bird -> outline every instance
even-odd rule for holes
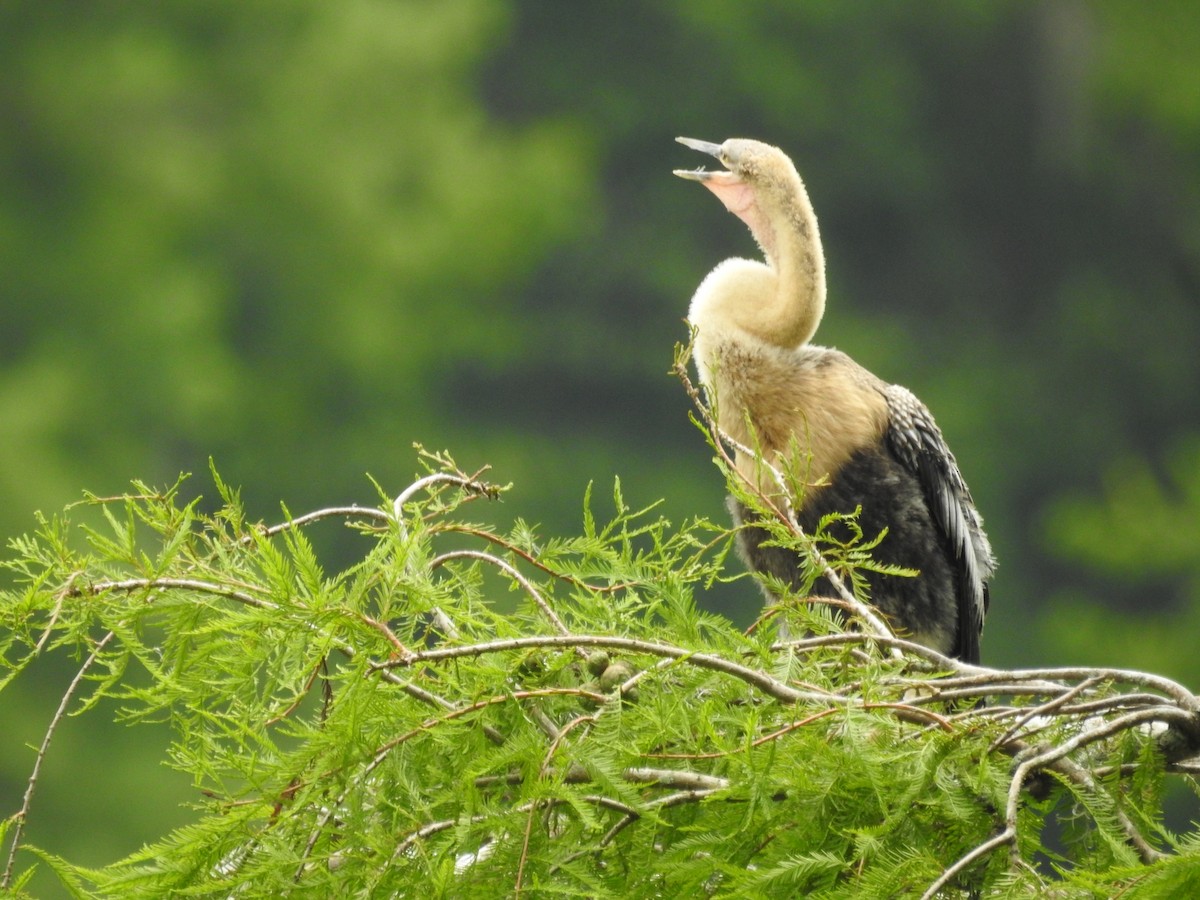
[[[877,561],[918,571],[916,576],[865,571],[871,606],[882,612],[898,635],[966,663],[979,663],[981,632],[989,604],[989,582],[997,566],[980,516],[954,457],[927,407],[907,388],[885,382],[839,350],[810,344],[823,316],[826,299],[824,252],[809,194],[791,159],[779,148],[753,139],[732,138],[720,144],[680,137],[678,142],[717,159],[723,168],[673,171],[676,176],[702,184],[748,227],[761,250],[763,259],[726,258],[706,275],[691,298],[688,315],[698,373],[722,431],[734,444],[736,468],[770,498],[788,489],[758,458],[780,471],[799,473],[803,486],[786,499],[801,528],[811,536],[829,513],[854,514],[865,538],[884,535],[872,552]],[[803,560],[796,551],[772,545],[746,505],[730,496],[738,553],[749,568],[798,589],[803,579]]]

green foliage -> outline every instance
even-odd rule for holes
[[[18,894],[39,860],[78,897],[479,895],[772,897],[782,895],[881,897],[919,896],[960,859],[1001,830],[1013,780],[1014,726],[1009,719],[936,701],[938,659],[894,655],[862,635],[848,642],[834,619],[789,601],[790,625],[809,637],[780,644],[771,618],[744,632],[693,604],[696,590],[723,577],[731,533],[700,519],[674,527],[651,508],[630,507],[616,482],[606,516],[588,489],[579,537],[546,538],[520,520],[506,534],[468,521],[466,504],[501,492],[431,454],[427,475],[382,508],[328,509],[269,528],[248,522],[237,494],[214,473],[222,506],[208,515],[176,485],[159,491],[141,483],[121,498],[91,498],[12,542],[6,565],[18,584],[2,598],[4,684],[33,677],[48,659],[70,655],[79,670],[63,701],[72,714],[94,714],[110,701],[128,726],[168,721],[173,736],[166,760],[194,785],[189,821],[123,859],[88,869],[21,841],[19,831],[37,801],[4,822],[5,846],[20,841],[8,886]],[[1080,839],[1057,858],[1061,879],[1097,890],[1154,879],[1175,885],[1195,868],[1190,842],[1152,869],[1138,868],[1126,824],[1168,843],[1158,818],[1164,772],[1151,742],[1126,730],[1107,750],[1092,744],[1092,766],[1126,764],[1134,775],[1106,786],[1063,776],[1056,793],[1081,809]],[[949,889],[993,888],[1002,896],[1029,896],[1047,880],[1000,849],[949,877]],[[331,518],[356,532],[362,558],[339,571],[326,570],[308,533]],[[1024,799],[1018,812],[1012,852],[1024,861],[1045,852],[1039,835],[1056,802]],[[1066,721],[1041,728],[1048,744],[1074,734]],[[777,539],[811,555],[812,538],[780,533]],[[853,574],[859,541],[848,541],[840,565]],[[100,510],[100,525],[73,523],[76,512]],[[53,756],[56,716],[43,749]]]
[[[1200,514],[1165,488],[1155,515],[1129,515],[1087,499],[1107,471],[1106,498],[1137,495],[1146,474],[1171,466],[1169,452],[1197,421],[1200,320],[1195,314],[1200,195],[1195,17],[1186,1],[1073,3],[795,4],[766,0],[719,2],[570,4],[555,0],[179,1],[155,7],[17,0],[0,5],[0,508],[3,535],[26,529],[28,509],[59,510],[84,484],[114,494],[136,473],[158,484],[216,454],[239,484],[252,521],[281,498],[301,510],[351,496],[364,469],[391,485],[406,475],[404,448],[415,437],[493,462],[522,485],[521,514],[567,533],[581,482],[620,470],[630,496],[668,496],[664,513],[719,515],[722,491],[685,421],[677,388],[660,374],[691,290],[718,258],[754,251],[738,223],[696,213],[705,204],[669,176],[675,133],[717,139],[737,132],[776,142],[794,155],[816,201],[829,262],[830,307],[817,340],[842,347],[886,379],[910,385],[934,410],[972,485],[1002,562],[983,650],[988,661],[1121,663],[1200,681],[1191,635],[1200,627],[1191,536]],[[49,822],[72,821],[70,857],[106,858],[164,826],[142,810],[185,786],[149,769],[163,732],[92,729],[109,714],[108,699],[57,738],[62,765],[110,771],[112,795],[40,792]],[[15,806],[25,776],[26,756],[73,670],[62,653],[6,693],[0,724],[13,749],[0,757],[0,794]],[[341,572],[360,549],[346,530],[310,529],[319,560]],[[745,623],[758,604],[714,575],[703,600]],[[1062,498],[1081,515],[1056,516]],[[1051,511],[1053,538],[1036,526]]]

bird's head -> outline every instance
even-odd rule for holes
[[[732,138],[718,144],[679,136],[676,142],[714,157],[724,165],[727,171],[685,170],[675,170],[674,174],[690,180],[726,182],[737,179],[753,183],[759,183],[770,178],[778,167],[791,168],[790,162],[785,154],[776,147],[752,139]]]
[[[799,194],[803,196],[803,187],[792,161],[779,148],[751,139],[731,138],[720,144],[680,137],[677,142],[716,158],[725,168],[721,171],[698,168],[694,170],[674,169],[674,175],[701,183],[716,195],[728,210],[744,221],[769,257],[775,254],[775,222]]]

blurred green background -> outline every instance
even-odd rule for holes
[[[88,490],[119,494],[134,476],[159,483],[195,471],[188,489],[212,495],[208,456],[264,520],[333,503],[375,503],[367,472],[394,494],[418,471],[411,442],[450,449],[467,469],[487,463],[515,489],[487,515],[502,524],[520,515],[551,533],[575,533],[587,481],[603,496],[617,473],[632,504],[666,498],[666,515],[723,517],[722,486],[677,382],[666,374],[693,288],[720,258],[755,252],[747,231],[710,196],[669,173],[700,161],[672,138],[760,137],[792,154],[816,204],[829,267],[830,303],[818,341],[843,348],[882,377],[909,386],[933,408],[984,513],[1001,562],[982,652],[995,665],[1088,663],[1147,668],[1200,687],[1200,145],[1200,15],[1191,0],[871,3],[500,0],[177,0],[169,4],[27,0],[0,6],[0,533],[16,535]],[[88,719],[66,724],[49,757],[27,837],[86,863],[130,851],[179,817],[189,786],[156,764],[168,736]],[[18,807],[37,744],[75,662],[62,660],[0,699],[0,798],[5,816]],[[760,599],[743,583],[706,601],[748,621]],[[332,563],[347,560],[355,544],[331,526],[319,536]]]

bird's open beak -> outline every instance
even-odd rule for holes
[[[746,223],[765,249],[769,251],[770,236],[764,244],[763,235],[767,235],[767,227],[758,207],[754,186],[747,182],[742,175],[728,169],[708,170],[698,168],[694,170],[674,170],[674,174],[682,178],[699,182],[720,199],[724,206]],[[721,160],[723,145],[678,136],[677,141],[690,148],[709,154],[728,166],[727,162]]]
[[[673,170],[673,174],[685,179],[698,181],[703,183],[718,180],[723,180],[732,177],[732,173],[725,171],[711,171],[700,168],[693,170],[683,170],[679,169]],[[684,137],[676,137],[676,141],[690,148],[707,154],[714,157],[719,158],[721,151],[722,145],[718,144]]]

